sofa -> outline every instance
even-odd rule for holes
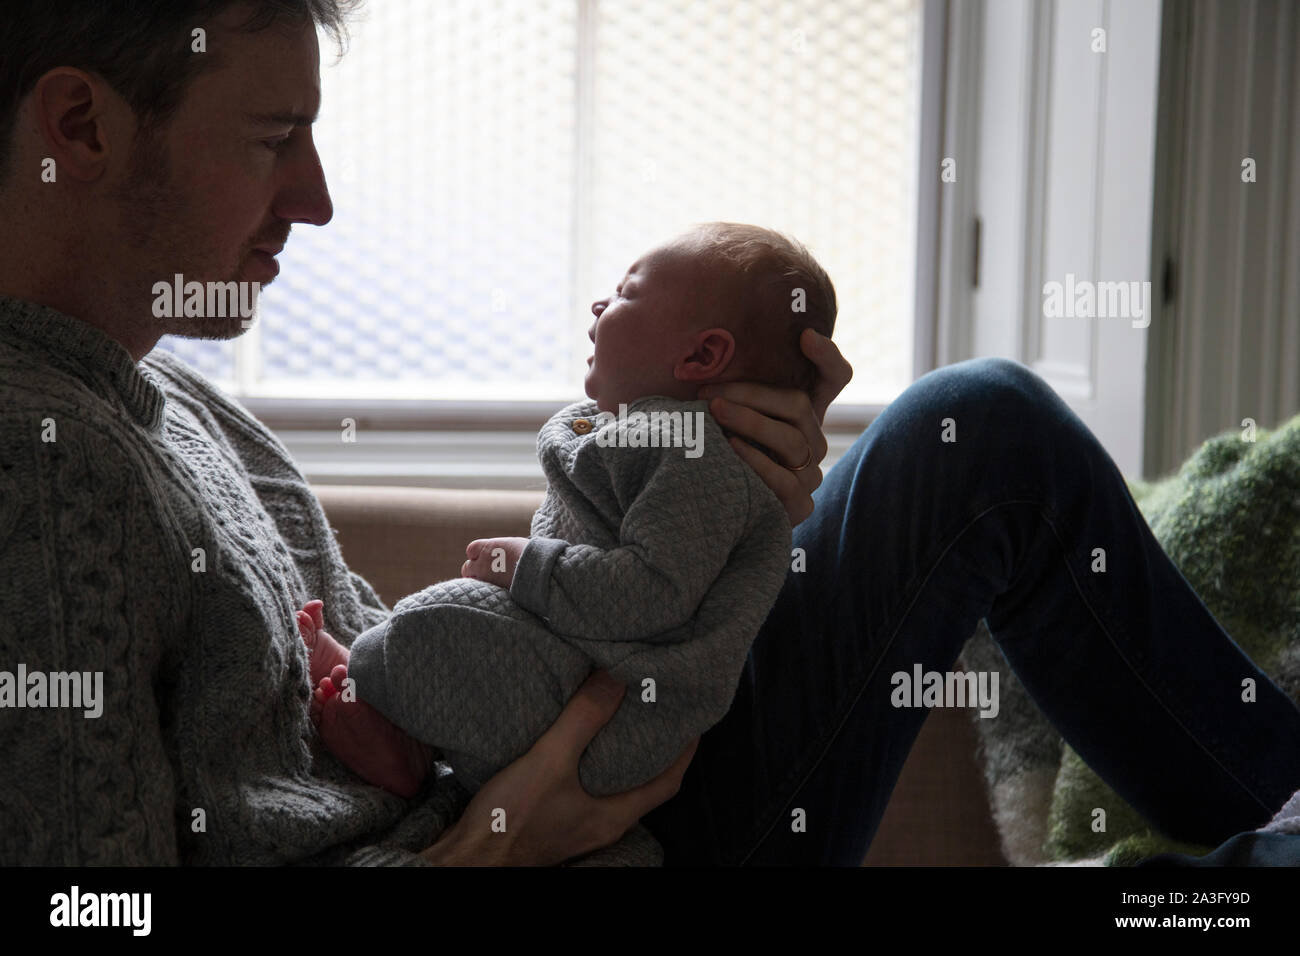
[[[435,581],[458,576],[467,542],[480,536],[527,535],[532,514],[540,502],[542,491],[483,491],[375,486],[320,485],[315,488],[349,567],[367,579],[388,606]],[[931,711],[904,767],[864,864],[870,866],[948,865],[961,866],[1008,865],[999,840],[976,751],[977,738],[969,715],[958,708]]]

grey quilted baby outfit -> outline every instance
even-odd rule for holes
[[[583,787],[597,796],[627,790],[659,774],[679,756],[690,740],[718,722],[729,708],[751,643],[775,600],[789,567],[791,530],[784,508],[755,472],[736,455],[703,401],[683,402],[656,396],[633,402],[622,419],[603,414],[589,401],[568,406],[551,418],[539,433],[538,448],[549,486],[509,589],[467,578],[438,583],[397,603],[389,620],[362,633],[352,645],[349,669],[357,694],[415,737],[439,749],[467,787],[474,789],[522,754],[546,731],[593,668],[603,668],[629,688],[619,710],[588,746],[579,767]],[[660,436],[636,412],[672,414],[703,428],[701,455],[692,447],[629,447]]]

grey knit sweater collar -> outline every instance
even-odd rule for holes
[[[115,394],[126,412],[144,428],[156,432],[161,429],[164,418],[165,396],[149,370],[138,366],[123,346],[100,330],[84,322],[41,304],[11,297],[0,292],[0,337],[22,350],[38,354],[43,362],[53,362],[106,397]]]

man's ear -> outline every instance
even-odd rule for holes
[[[730,331],[722,328],[713,328],[694,333],[689,353],[678,360],[674,369],[674,378],[679,381],[701,381],[712,380],[724,372],[734,357],[736,347],[734,337]]]
[[[110,140],[107,130],[106,116],[110,92],[102,80],[76,68],[60,67],[46,73],[37,81],[31,96],[32,117],[40,137],[38,148],[42,159],[53,158],[58,175],[85,182],[93,181],[104,175],[110,154]]]

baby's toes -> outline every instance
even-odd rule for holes
[[[303,610],[308,614],[310,619],[316,628],[324,628],[323,607],[323,601],[316,599],[306,603]]]
[[[314,647],[316,635],[316,629],[314,623],[309,615],[306,611],[297,611],[296,619],[302,639],[309,650]]]
[[[341,691],[348,676],[348,671],[346,665],[340,664],[333,668],[329,677],[323,679],[322,683],[328,680],[336,691]]]

